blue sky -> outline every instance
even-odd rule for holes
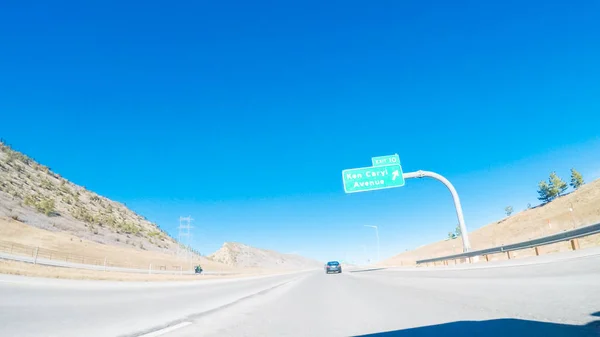
[[[376,4],[353,1],[301,2],[113,2],[6,2],[0,4],[0,137],[77,184],[124,203],[175,235],[180,214],[194,217],[194,246],[208,254],[228,240],[324,259],[364,259],[363,245],[374,258],[375,236],[364,224],[380,225],[382,258],[442,238],[457,224],[450,195],[440,183],[427,180],[408,180],[404,188],[348,195],[343,192],[340,170],[369,165],[371,156],[399,153],[405,171],[433,170],[452,180],[462,198],[467,225],[471,231],[501,217],[507,204],[519,210],[536,201],[536,184],[554,170],[566,179],[570,167],[578,168],[588,180],[600,177],[600,43],[599,2],[496,1],[492,2],[381,1]]]

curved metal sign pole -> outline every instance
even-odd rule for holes
[[[417,178],[430,177],[442,182],[448,188],[452,195],[454,202],[458,219],[459,224],[461,231],[461,235],[463,246],[463,251],[468,252],[471,248],[465,223],[461,205],[458,194],[456,190],[452,184],[444,177],[434,172],[426,171],[420,171],[413,172],[403,173],[403,177],[406,179],[411,178]]]

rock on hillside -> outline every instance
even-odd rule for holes
[[[81,238],[105,244],[134,247],[140,249],[167,252],[174,252],[178,243],[156,225],[129,209],[123,204],[110,200],[69,181],[23,154],[12,149],[6,143],[0,142],[0,217],[11,218],[39,228],[54,231],[64,231]]]
[[[207,257],[215,262],[219,262],[227,265],[244,268],[284,269],[304,269],[321,267],[322,263],[315,260],[292,254],[285,254],[270,250],[262,249],[249,246],[240,243],[226,242],[219,250]]]

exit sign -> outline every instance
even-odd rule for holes
[[[374,166],[395,165],[400,165],[400,160],[398,155],[394,153],[394,155],[383,156],[375,157],[372,158],[372,165]]]
[[[403,175],[402,170],[400,165],[395,164],[351,169],[343,170],[342,173],[345,193],[350,193],[361,192],[398,187],[404,186],[405,182]]]

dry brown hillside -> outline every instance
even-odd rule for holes
[[[36,255],[45,258],[81,263],[146,269],[151,268],[158,270],[189,270],[198,262],[208,271],[260,272],[261,270],[296,269],[319,266],[320,263],[298,256],[250,247],[242,244],[227,243],[209,258],[196,255],[186,258],[178,253],[178,243],[156,225],[121,204],[74,184],[23,154],[0,142],[0,252],[21,255]],[[48,276],[57,276],[61,268],[43,267]],[[12,263],[19,266],[21,274],[34,275],[39,271],[26,270],[19,263]],[[0,272],[13,272],[16,266],[5,269],[0,268]]]
[[[226,242],[220,249],[208,257],[213,261],[240,268],[260,268],[272,270],[281,269],[307,269],[320,267],[322,263],[314,260],[291,254],[285,254],[270,250],[255,248],[240,243]]]
[[[569,194],[562,196],[547,204],[523,211],[469,233],[472,249],[476,250],[514,243],[547,235],[578,227],[600,222],[600,179],[583,186],[579,189]],[[417,260],[454,254],[462,252],[462,243],[459,239],[441,241],[399,254],[383,262],[382,265],[395,266],[413,264]],[[579,240],[582,247],[600,245],[600,235],[594,235]],[[555,251],[568,249],[567,243],[559,243],[554,245],[542,247],[543,252]],[[522,256],[533,254],[528,251],[521,251],[516,254]],[[495,259],[502,258],[496,255]]]
[[[46,230],[27,225],[12,219],[0,219],[0,252],[31,256],[32,247],[39,248],[40,257],[79,263],[102,265],[106,260],[107,266],[123,267],[141,269],[145,269],[152,265],[153,270],[180,270],[180,266],[184,271],[199,263],[207,270],[216,271],[224,271],[231,270],[231,267],[211,261],[204,257],[195,256],[191,262],[183,257],[178,257],[173,254],[155,251],[148,251],[126,245],[122,246],[107,245],[83,239],[74,235],[63,232]],[[4,272],[1,267],[0,272]]]
[[[31,226],[51,231],[67,233],[79,238],[107,245],[166,253],[174,253],[177,249],[177,243],[156,225],[129,209],[125,205],[111,200],[70,182],[32,159],[0,142],[0,218],[12,219]],[[7,239],[5,235],[0,240]]]

